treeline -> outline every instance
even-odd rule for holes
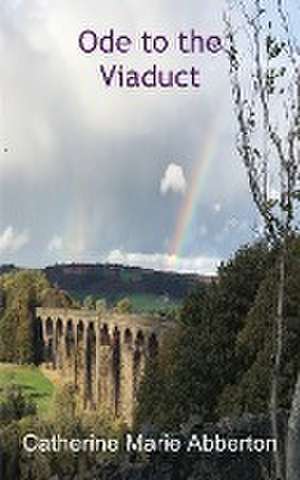
[[[51,283],[68,292],[75,298],[79,298],[82,300],[88,295],[99,296],[106,299],[108,305],[114,305],[121,297],[139,294],[161,296],[167,296],[171,299],[181,300],[188,295],[199,282],[209,281],[209,278],[188,274],[178,274],[174,272],[168,272],[149,270],[136,267],[128,267],[120,265],[84,264],[63,264],[45,268],[44,272]]]
[[[276,250],[269,250],[263,242],[240,249],[232,259],[220,266],[218,281],[193,293],[186,301],[181,311],[177,329],[177,334],[166,340],[157,363],[148,366],[143,384],[140,390],[137,423],[139,425],[149,421],[163,428],[171,429],[180,427],[192,417],[197,418],[199,422],[212,421],[225,416],[238,416],[244,412],[261,413],[268,410],[271,375],[270,374],[273,360],[274,320],[276,313],[278,258]],[[285,318],[290,319],[285,334],[288,347],[284,354],[284,366],[281,377],[280,390],[280,407],[289,408],[300,360],[299,342],[300,338],[300,240],[290,241],[285,298]]]

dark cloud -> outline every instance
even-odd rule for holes
[[[114,20],[118,28],[163,28],[173,31],[181,25],[185,28],[195,25],[195,18],[210,31],[222,28],[222,14],[219,1],[214,1],[208,10],[197,2],[190,2],[189,8],[174,9],[173,1],[145,2],[129,0],[118,10],[111,5],[103,7],[97,2],[69,1],[63,2],[51,1],[16,2],[14,9],[8,0],[0,5],[0,46],[5,70],[0,80],[2,98],[1,115],[1,141],[8,146],[8,152],[0,154],[0,236],[10,227],[19,241],[13,244],[21,247],[0,251],[0,261],[15,261],[22,264],[41,265],[52,261],[76,258],[98,260],[115,250],[153,254],[163,255],[168,252],[184,197],[173,192],[161,196],[160,183],[168,165],[174,163],[183,167],[188,189],[192,185],[196,163],[207,162],[206,169],[200,170],[198,192],[194,200],[194,216],[183,243],[181,255],[222,258],[248,238],[253,217],[244,174],[235,153],[230,100],[224,59],[201,59],[205,83],[198,93],[135,92],[107,91],[100,88],[96,74],[97,58],[88,58],[79,53],[76,42],[78,33],[89,24],[104,28]],[[208,161],[203,158],[207,149],[212,154]],[[25,243],[20,241],[25,231],[29,239]],[[216,128],[216,120],[221,107],[223,112]]]

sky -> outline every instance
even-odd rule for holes
[[[181,55],[172,51],[164,55],[144,55],[138,50],[126,55],[106,56],[99,51],[87,56],[78,47],[79,33],[88,28],[102,35],[112,28],[117,32],[135,38],[145,30],[173,38],[176,32],[194,29],[204,35],[223,35],[223,0],[177,2],[174,9],[174,0],[130,0],[103,2],[96,0],[0,0],[0,55],[1,61],[0,96],[0,263],[13,263],[24,266],[42,266],[60,262],[116,262],[153,268],[210,274],[241,245],[255,238],[258,222],[248,189],[246,175],[236,151],[235,140],[236,126],[231,103],[227,61],[224,55]],[[201,88],[195,89],[162,91],[132,90],[105,87],[100,81],[97,69],[101,63],[108,65],[113,62],[127,64],[142,70],[157,62],[164,69],[178,69],[196,65],[201,71]]]

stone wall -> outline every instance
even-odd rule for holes
[[[37,308],[36,315],[38,326],[38,336],[41,344],[42,360],[48,368],[58,369],[65,382],[74,384],[86,408],[102,408],[116,417],[121,417],[130,425],[132,424],[137,392],[145,367],[147,359],[156,356],[163,337],[175,325],[151,317],[138,315],[123,315],[109,312],[103,313],[92,310]]]

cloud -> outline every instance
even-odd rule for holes
[[[206,237],[208,233],[208,229],[207,229],[206,225],[202,225],[199,230],[199,236],[202,237]]]
[[[8,153],[0,152],[0,207],[1,229],[12,224],[17,233],[30,226],[30,245],[10,257],[10,261],[20,265],[41,266],[57,261],[97,261],[121,246],[125,252],[157,252],[155,254],[137,259],[153,267],[153,258],[157,258],[157,269],[170,264],[163,254],[168,250],[165,240],[174,238],[183,193],[188,190],[189,173],[203,163],[197,197],[193,206],[194,218],[187,230],[182,256],[174,265],[185,269],[203,268],[203,258],[225,258],[241,243],[241,232],[237,229],[230,230],[219,243],[214,241],[215,235],[222,232],[227,218],[234,216],[241,220],[249,218],[246,176],[234,156],[235,151],[230,91],[226,72],[227,60],[225,56],[176,55],[172,49],[164,55],[143,55],[136,49],[128,55],[103,56],[99,54],[85,55],[78,50],[78,36],[84,28],[93,28],[99,36],[113,26],[116,33],[134,35],[146,30],[165,34],[174,40],[176,32],[196,27],[204,35],[223,30],[221,0],[213,0],[206,6],[193,0],[187,9],[184,3],[175,9],[172,0],[129,0],[107,3],[91,0],[88,4],[83,0],[31,0],[0,0],[0,49],[5,67],[0,80],[0,86],[5,98],[0,109],[1,136]],[[184,68],[200,62],[204,85],[199,91],[135,90],[103,89],[96,74],[100,62],[111,64],[112,59],[116,64],[124,63],[141,70],[157,62],[164,70]],[[205,157],[208,143],[216,146],[210,152],[210,160],[206,164]],[[212,215],[215,203],[222,205],[220,213]],[[220,112],[220,122],[216,120],[215,104]]]
[[[61,237],[57,235],[54,235],[52,239],[50,241],[48,245],[48,251],[50,252],[61,251],[63,248],[63,241]]]
[[[26,245],[29,241],[29,237],[28,232],[24,231],[20,233],[16,232],[12,226],[8,226],[3,232],[0,236],[0,254],[7,253],[14,253],[18,251]]]
[[[215,273],[220,260],[217,258],[201,256],[193,257],[178,257],[157,253],[148,254],[142,253],[128,253],[117,249],[110,252],[106,258],[106,262],[114,264],[119,264],[147,268],[165,271],[175,271],[182,273],[196,273],[206,275],[214,274]]]
[[[184,194],[186,190],[187,184],[186,180],[182,166],[172,163],[168,165],[168,166],[161,181],[160,186],[160,192],[164,195],[171,191],[175,193],[179,193]]]

